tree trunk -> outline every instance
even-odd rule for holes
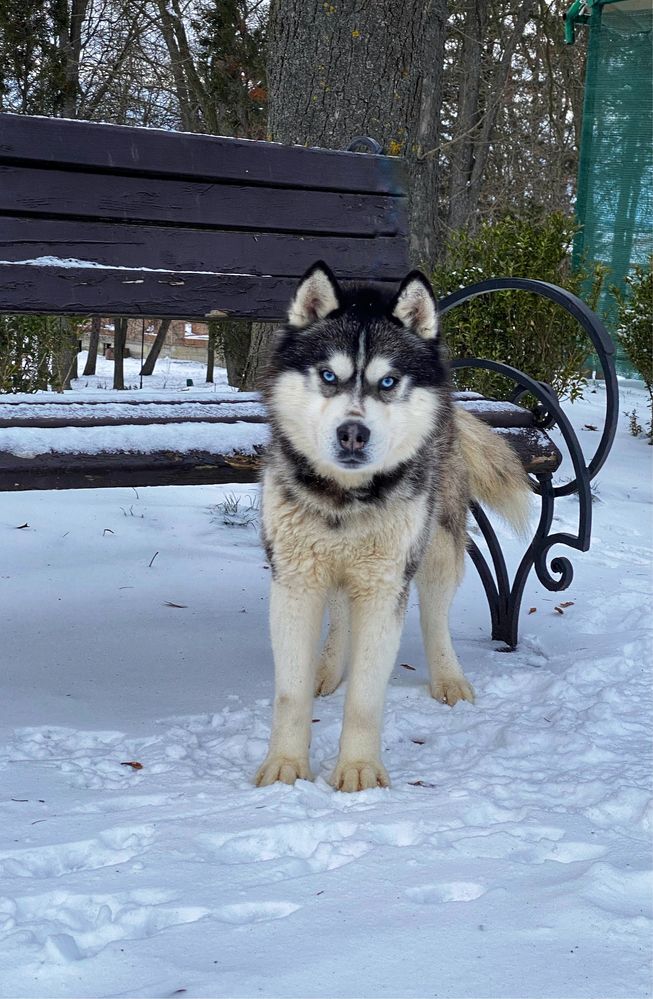
[[[83,374],[84,376],[95,375],[96,371],[97,357],[101,327],[101,318],[93,316],[91,322],[91,330],[89,340],[89,345],[87,358]]]
[[[59,334],[56,347],[53,353],[53,386],[57,392],[71,389],[71,380],[78,377],[77,358],[79,344],[77,327],[66,316],[59,320]]]
[[[522,0],[503,38],[488,37],[486,29],[488,22],[487,8],[475,0],[469,0],[460,68],[460,87],[458,120],[452,144],[450,194],[450,205],[447,223],[449,230],[465,228],[472,232],[476,230],[481,189],[491,150],[500,108],[505,104],[505,89],[512,72],[515,49],[531,16],[535,0]],[[502,43],[502,50],[492,74],[483,86],[481,75],[484,50],[490,49],[495,62],[494,50]]]
[[[220,339],[219,324],[214,320],[209,320],[208,325],[207,360],[206,379],[206,383],[213,383],[214,379],[214,373],[216,345]]]
[[[127,318],[114,318],[114,368],[113,389],[123,390],[125,388],[124,379],[124,351],[126,342],[127,326],[128,322]]]
[[[227,378],[230,385],[237,388],[242,388],[242,381],[248,360],[252,338],[253,324],[246,320],[220,320],[220,335],[222,340],[227,371]]]
[[[482,59],[489,13],[488,4],[479,4],[474,0],[468,0],[463,29],[463,37],[460,54],[458,99],[455,134],[450,147],[449,166],[449,189],[447,226],[449,230],[457,230],[465,225],[469,211],[468,187],[474,159],[475,137],[481,115]]]
[[[268,36],[269,136],[273,141],[345,150],[355,135],[367,135],[378,140],[386,153],[407,158],[410,183],[410,255],[414,265],[430,270],[438,257],[437,158],[431,153],[437,145],[442,94],[442,73],[448,0],[365,0],[336,6],[316,0],[272,0]],[[246,360],[234,384],[246,390],[257,387],[273,328],[267,324],[255,324],[250,331]],[[225,337],[225,353],[228,359],[230,351]]]
[[[163,347],[168,332],[171,324],[171,319],[163,319],[160,323],[157,333],[142,367],[140,374],[145,376],[153,374],[157,360]]]
[[[239,387],[241,391],[257,391],[260,387],[260,380],[266,365],[271,343],[272,336],[276,328],[275,324],[253,323],[251,327],[248,352],[245,365],[240,380]]]
[[[60,59],[60,76],[57,82],[61,107],[61,115],[66,118],[76,118],[78,109],[80,69],[80,58],[82,42],[82,31],[87,14],[88,0],[73,0],[70,6],[67,0],[53,0],[51,7],[55,30],[57,34],[57,46]]]
[[[270,11],[268,67],[269,89],[269,132],[273,141],[345,149],[355,135],[368,135],[380,142],[385,152],[407,158],[410,180],[411,236],[410,250],[413,262],[428,269],[436,261],[438,246],[437,191],[437,157],[431,152],[437,147],[442,91],[442,72],[448,0],[365,0],[336,6],[316,0],[273,0]]]

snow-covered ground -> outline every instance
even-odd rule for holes
[[[254,527],[226,527],[215,507],[227,493],[253,494],[253,488],[183,487],[0,494],[2,658],[0,722],[0,994],[4,997],[589,997],[650,997],[651,989],[651,605],[651,447],[629,435],[623,415],[613,454],[597,480],[593,548],[586,554],[571,553],[576,578],[564,594],[549,593],[533,578],[526,589],[519,650],[505,655],[491,639],[483,591],[470,565],[451,617],[458,651],[477,693],[477,705],[444,706],[428,698],[415,602],[411,600],[401,652],[388,695],[383,746],[394,786],[353,795],[334,792],[325,780],[336,756],[343,692],[315,704],[312,758],[317,781],[257,790],[249,782],[267,747],[273,675],[265,614],[269,573]],[[169,395],[202,374],[182,362],[163,362],[149,393]],[[568,410],[577,428],[600,424],[601,389]],[[558,503],[556,529],[574,529],[578,504],[572,497]],[[645,409],[643,391],[624,386],[620,410]],[[598,434],[579,428],[582,444],[591,450]],[[506,539],[513,561],[521,546]]]

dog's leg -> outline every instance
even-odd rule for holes
[[[331,779],[334,788],[346,791],[356,791],[378,786],[388,787],[390,783],[387,773],[380,759],[380,743],[383,709],[387,684],[396,660],[402,628],[405,604],[405,595],[400,588],[396,592],[359,597],[352,599],[352,657],[338,761]]]
[[[317,671],[315,689],[316,696],[325,696],[333,692],[341,683],[344,673],[349,652],[350,642],[350,623],[349,600],[347,593],[342,589],[331,592],[328,602],[329,612],[329,629],[328,636],[321,654]]]
[[[309,750],[315,666],[326,594],[304,587],[283,585],[273,579],[271,587],[270,602],[271,633],[275,665],[275,695],[272,732],[267,756],[256,775],[255,782],[259,787],[279,781],[292,785],[297,779],[312,779],[309,766]]]
[[[449,611],[452,600],[463,575],[464,549],[450,532],[443,528],[439,528],[425,554],[416,576],[419,594],[421,624],[424,644],[431,675],[431,693],[434,698],[452,706],[459,700],[474,701],[474,691],[466,679],[451,642],[449,627]]]

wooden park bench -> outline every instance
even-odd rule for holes
[[[280,321],[298,279],[317,258],[326,260],[339,278],[395,286],[409,268],[405,163],[378,153],[342,152],[208,136],[0,114],[0,312],[199,319],[224,316]],[[0,488],[8,490],[255,481],[266,439],[265,414],[255,395],[222,393],[186,401],[92,400],[68,403],[64,395],[0,401]],[[556,554],[548,565],[550,548],[562,544],[586,552],[591,540],[591,481],[605,461],[615,433],[618,408],[613,344],[598,317],[578,298],[557,286],[529,279],[498,278],[465,288],[441,300],[442,313],[478,295],[514,288],[551,299],[576,318],[600,360],[606,387],[606,416],[596,451],[588,462],[552,388],[505,364],[478,358],[457,358],[451,366],[483,368],[503,374],[515,385],[510,401],[500,403],[462,392],[457,400],[505,436],[519,455],[541,499],[539,523],[511,582],[494,528],[480,506],[471,509],[487,545],[489,559],[470,538],[470,553],[489,599],[493,637],[515,647],[522,591],[532,568],[548,590],[566,589],[574,574],[568,558]],[[555,498],[573,493],[579,495],[578,533],[550,533]],[[547,432],[555,426],[571,464],[568,482],[553,485],[563,455]],[[519,404],[525,396],[538,401],[531,409]],[[375,150],[372,139],[354,142]]]

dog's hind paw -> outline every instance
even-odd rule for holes
[[[327,696],[335,691],[342,681],[344,670],[335,667],[329,663],[320,663],[317,673],[315,684],[315,696]]]
[[[291,785],[298,779],[313,780],[309,765],[307,760],[295,759],[279,756],[273,756],[266,759],[258,770],[254,779],[255,785],[261,787],[270,785],[276,782],[281,782]]]
[[[475,702],[475,696],[473,688],[464,677],[444,677],[431,684],[431,694],[433,698],[447,705],[452,706],[462,699],[473,703]]]
[[[390,787],[390,780],[386,770],[379,761],[348,761],[338,763],[329,781],[335,789],[347,792],[354,792],[377,787]]]

